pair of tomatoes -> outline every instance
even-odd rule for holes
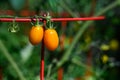
[[[52,51],[53,51],[58,47],[59,41],[58,35],[55,29],[51,28],[45,30],[45,32],[42,25],[35,25],[37,26],[33,26],[30,31],[29,36],[29,41],[30,41],[32,45],[36,45],[40,43],[42,40],[43,38],[44,41],[44,45],[45,43],[46,48]]]

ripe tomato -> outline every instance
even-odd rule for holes
[[[55,29],[50,29],[52,28],[45,30],[44,37],[44,43],[47,49],[51,51],[53,51],[58,47],[59,41],[58,35]]]
[[[43,35],[44,33],[42,25],[35,25],[37,26],[33,26],[30,31],[29,36],[29,41],[30,41],[32,45],[36,45],[40,43],[43,38]]]

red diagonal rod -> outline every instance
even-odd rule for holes
[[[93,20],[102,20],[106,18],[103,16],[99,16],[97,17],[90,17],[76,18],[51,18],[52,21],[80,21]],[[0,18],[0,22],[12,22],[14,20],[17,22],[31,22],[32,20],[36,21],[36,19],[34,17],[33,19],[29,18]],[[42,21],[42,18],[39,18],[40,21]]]

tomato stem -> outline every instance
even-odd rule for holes
[[[47,22],[46,23],[47,28],[53,29],[51,28],[53,28],[53,24],[51,20],[51,17],[48,12],[46,17],[47,18],[45,18]]]
[[[36,25],[39,25],[39,20],[37,15],[35,15],[36,19]]]
[[[13,24],[12,22],[13,26],[14,28],[16,24],[15,20],[16,22],[16,16],[13,20]]]

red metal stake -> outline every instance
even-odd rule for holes
[[[41,59],[40,72],[40,80],[44,80],[44,47],[45,49],[44,44],[44,39],[42,39],[41,54]],[[46,21],[46,20],[43,20],[44,25],[43,23],[43,28],[45,31]],[[44,37],[44,36],[43,35],[43,37]]]
[[[2,67],[0,67],[0,80],[2,80]]]
[[[41,53],[41,59],[40,72],[40,80],[44,80],[44,41],[42,39],[42,45],[41,50],[42,48]]]

